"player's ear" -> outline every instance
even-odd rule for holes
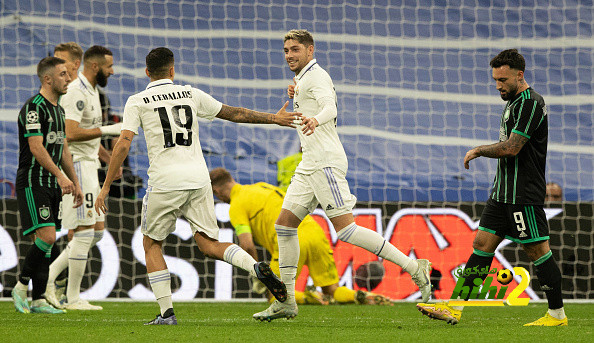
[[[169,75],[172,80],[175,74],[174,66],[172,65],[169,69]]]
[[[51,84],[53,80],[52,81],[52,76],[48,73],[43,76],[43,84]]]
[[[145,73],[150,79],[150,75],[148,69],[149,68],[145,68]]]
[[[313,56],[314,50],[314,45],[312,45],[314,44],[310,45],[307,47],[308,55]]]
[[[74,61],[74,64],[77,71],[78,71],[78,68],[79,70],[81,64],[81,60],[78,60],[78,59]]]

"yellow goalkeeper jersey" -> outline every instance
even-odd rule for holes
[[[281,210],[285,192],[279,188],[264,182],[260,182],[252,185],[236,185],[232,188],[230,196],[230,205],[229,214],[231,223],[235,230],[238,236],[243,233],[251,233],[255,243],[263,247],[271,253],[278,250],[276,232],[274,226],[275,222],[279,215]],[[307,215],[299,227],[300,244],[304,244],[303,240],[307,240],[313,238],[325,238],[323,231],[311,216]]]

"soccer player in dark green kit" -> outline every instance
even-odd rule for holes
[[[468,151],[464,159],[464,166],[468,170],[470,161],[481,156],[498,159],[498,165],[493,188],[481,217],[478,231],[473,243],[474,251],[467,262],[465,268],[490,268],[497,246],[506,238],[521,244],[524,250],[536,267],[536,273],[542,289],[546,294],[549,309],[545,316],[523,326],[566,326],[568,322],[564,312],[561,285],[562,276],[549,247],[549,228],[543,207],[546,189],[545,174],[548,134],[548,125],[546,105],[542,96],[532,89],[524,80],[525,60],[514,48],[501,52],[491,60],[492,74],[502,99],[507,101],[501,120],[498,143],[476,147]],[[463,307],[449,306],[447,303],[417,304],[418,310],[432,318],[455,324],[460,320]],[[464,286],[474,287],[474,278],[467,278]],[[484,280],[487,274],[479,275]]]
[[[46,57],[40,61],[37,67],[37,75],[41,82],[40,92],[28,100],[20,111],[18,119],[20,153],[16,182],[16,190],[23,235],[35,234],[35,239],[26,256],[17,283],[11,292],[16,310],[22,313],[46,313],[57,314],[66,312],[50,306],[42,296],[45,291],[47,282],[51,249],[56,239],[56,229],[60,229],[60,208],[63,194],[74,194],[74,204],[63,204],[76,207],[82,205],[82,193],[74,169],[71,155],[65,137],[65,121],[63,108],[57,104],[59,97],[66,93],[70,80],[64,60],[54,57]],[[27,290],[30,279],[33,281],[32,302],[30,308],[27,300]]]

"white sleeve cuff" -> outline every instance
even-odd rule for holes
[[[104,126],[99,127],[103,135],[119,136],[121,132],[122,124],[123,123],[118,123],[110,125]]]
[[[318,103],[322,109],[314,118],[318,121],[318,125],[322,125],[337,117],[337,110],[336,105],[333,98],[327,97],[324,98],[320,99],[319,98]]]

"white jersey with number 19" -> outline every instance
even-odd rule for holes
[[[122,129],[138,133],[138,126],[143,128],[147,147],[149,160],[148,185],[161,190],[177,190],[198,189],[204,187],[210,183],[209,173],[203,156],[198,134],[198,116],[212,121],[222,108],[222,103],[200,90],[189,86],[176,85],[169,79],[162,79],[149,83],[145,90],[130,97],[125,106]]]

